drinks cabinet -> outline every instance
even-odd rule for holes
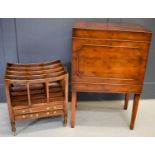
[[[125,100],[124,109],[127,109],[128,105],[129,95],[134,94],[133,108],[130,126],[130,129],[133,129],[135,121],[138,108],[138,105],[142,91],[143,85],[147,62],[149,49],[151,40],[151,31],[143,26],[134,24],[119,23],[85,22],[76,22],[73,27],[72,32],[72,102],[71,123],[71,127],[75,127],[75,123],[77,100],[77,92],[92,92],[115,93],[121,93],[125,95]]]

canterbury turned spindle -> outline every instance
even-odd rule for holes
[[[77,96],[77,92],[94,92],[117,93],[121,93],[125,94],[125,102],[124,109],[127,109],[128,106],[129,94],[134,93],[134,99],[130,129],[133,129],[137,112],[139,100],[143,85],[145,72],[147,63],[148,53],[150,45],[151,39],[151,31],[142,26],[133,24],[106,23],[86,22],[78,22],[73,26],[72,41],[72,104],[71,123],[71,127],[75,127],[75,119]]]

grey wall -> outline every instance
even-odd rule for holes
[[[5,101],[4,86],[3,76],[6,62],[14,62],[27,63],[38,62],[46,60],[57,59],[61,59],[67,67],[70,73],[71,53],[71,44],[72,26],[75,21],[83,20],[84,21],[96,21],[117,22],[121,22],[136,23],[141,24],[147,27],[152,30],[153,34],[152,42],[150,52],[146,75],[142,98],[155,98],[155,70],[154,72],[155,64],[154,60],[155,56],[155,35],[154,37],[155,31],[155,19],[110,19],[106,19],[0,19],[0,102]],[[88,100],[92,99],[96,100],[107,99],[119,99],[123,96],[116,94],[108,94],[86,93],[80,93],[78,98],[82,100]]]

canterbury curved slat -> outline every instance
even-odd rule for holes
[[[24,75],[26,76],[22,75],[23,76],[15,75],[8,75],[7,73],[6,78],[7,79],[13,79],[24,80],[28,80],[37,79],[35,80],[40,79],[42,79],[55,77],[60,76],[65,74],[65,71],[58,71],[60,72],[55,72],[47,74],[35,75]]]
[[[25,84],[21,85],[16,85],[10,88],[11,92],[17,92],[20,91],[18,92],[25,91],[27,89]],[[30,85],[30,90],[33,90],[44,89],[44,84],[42,83],[40,84],[36,84]],[[51,86],[52,90],[53,88],[57,88],[60,87],[58,82],[52,82],[51,84],[52,88]]]
[[[41,70],[29,71],[15,71],[13,70],[9,71],[8,69],[7,74],[8,75],[18,75],[16,76],[20,75],[18,76],[23,75],[35,75],[46,74],[56,72],[65,70],[64,69],[64,67],[57,67],[55,68],[49,69],[47,70],[48,69],[44,70],[39,71]]]
[[[8,66],[15,67],[33,67],[37,66],[35,67],[42,66],[51,65],[57,63],[61,63],[61,61],[59,60],[56,60],[47,62],[39,63],[32,63],[28,64],[14,63],[8,63]]]
[[[28,106],[31,107],[35,105],[36,103],[36,106],[40,104],[41,103],[47,104],[46,99],[47,98],[43,98],[41,99],[37,99],[33,100],[31,105],[30,106],[28,105],[28,101],[20,101],[12,102],[12,105],[13,107],[18,106]],[[55,102],[60,101],[58,102],[63,101],[64,101],[64,97],[59,97],[61,96],[58,97],[50,98],[49,104],[53,104],[53,102]]]
[[[31,95],[31,100],[33,101],[34,99],[34,101],[38,99],[38,100],[43,99],[47,100],[46,99],[46,94],[35,94]],[[14,96],[13,98],[12,96],[12,100],[11,98],[12,102],[16,102],[27,101],[28,97],[27,99],[27,95],[23,95],[25,96],[18,96],[18,98]],[[61,92],[57,92],[59,93],[49,93],[49,98],[51,99],[55,99],[57,97],[64,97],[64,94]]]
[[[27,91],[25,90],[23,91],[15,91],[11,92],[12,97],[13,96],[17,96],[15,97],[25,95],[27,94]],[[30,89],[30,93],[31,95],[36,94],[40,94],[46,92],[44,91],[46,90],[42,89],[31,90],[31,87]],[[62,91],[62,88],[60,87],[56,87],[58,88],[49,88],[49,92],[51,93],[58,92]]]
[[[35,66],[27,67],[29,66],[18,67],[16,66],[17,67],[13,66],[8,66],[7,69],[9,71],[37,71],[44,70],[53,69],[57,67],[62,67],[62,64],[60,63],[55,63],[57,64],[50,65],[44,66],[46,65],[42,66]]]
[[[26,85],[16,85],[10,88],[11,92],[21,92],[22,90],[22,92],[27,90]],[[42,84],[34,84],[36,85],[31,86],[33,85],[30,85],[30,89],[33,90],[39,90],[44,88],[44,85]]]
[[[29,83],[36,84],[40,83],[44,83],[45,81],[45,79],[31,79],[30,81],[30,79],[26,80],[16,79],[10,79],[5,76],[5,83],[12,84],[21,84],[21,85]],[[46,80],[48,80],[50,82],[59,81],[60,80],[64,80],[64,79],[68,74],[66,71],[64,74],[56,77],[50,77],[46,78]]]

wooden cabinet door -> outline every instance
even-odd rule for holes
[[[89,82],[97,82],[95,83],[101,82],[105,83],[108,82],[112,83],[129,84],[142,84],[144,76],[145,67],[147,59],[147,51],[148,45],[144,43],[129,42],[121,41],[93,40],[88,40],[90,39],[83,40],[77,39],[73,39],[73,59],[72,66],[73,76],[73,80],[78,82],[82,81]]]

